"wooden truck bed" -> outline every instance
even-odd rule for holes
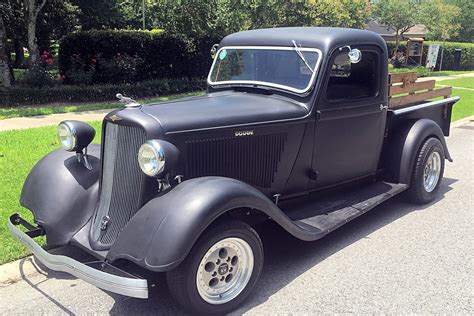
[[[389,99],[389,109],[399,109],[438,97],[449,98],[452,92],[452,87],[445,87],[435,90],[435,80],[419,81],[417,80],[417,76],[415,72],[407,72],[405,73],[389,74],[389,81],[388,93]]]

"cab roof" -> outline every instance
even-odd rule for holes
[[[381,36],[376,33],[366,30],[342,28],[318,27],[285,27],[281,28],[273,28],[250,30],[231,34],[225,37],[220,43],[220,47],[229,46],[276,46],[293,47],[292,40],[303,47],[320,49],[324,53],[329,53],[332,49],[347,45],[362,45],[367,44],[378,45],[384,52],[387,50],[385,42]]]

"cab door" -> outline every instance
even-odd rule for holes
[[[387,98],[386,94],[387,78],[386,62],[382,60],[385,55],[381,49],[375,46],[352,46],[362,51],[362,59],[357,63],[350,63],[348,56],[349,49],[347,47],[335,51],[331,57],[328,69],[325,74],[325,81],[321,87],[320,97],[316,104],[317,114],[315,130],[315,140],[312,165],[312,172],[314,176],[310,184],[310,189],[316,189],[346,182],[375,174],[382,148],[387,111]]]

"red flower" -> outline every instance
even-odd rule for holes
[[[50,65],[54,63],[52,62],[54,62],[52,58],[48,58],[47,60],[46,58],[46,64]]]

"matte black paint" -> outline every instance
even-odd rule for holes
[[[107,258],[112,261],[122,258],[130,260],[148,269],[156,271],[164,271],[172,268],[179,264],[187,254],[196,240],[206,227],[226,211],[243,207],[262,211],[287,230],[298,238],[305,240],[313,240],[323,235],[325,232],[306,232],[296,225],[269,199],[258,190],[251,186],[238,180],[220,177],[202,177],[186,181],[176,186],[166,193],[148,202],[130,221],[109,251]]]
[[[443,134],[447,135],[452,104],[442,108],[431,108],[395,117],[392,112],[379,108],[387,103],[387,52],[385,43],[381,37],[368,31],[331,28],[283,28],[251,31],[229,35],[222,40],[221,46],[242,45],[292,46],[291,39],[306,47],[321,48],[323,58],[315,85],[305,96],[269,89],[263,93],[227,87],[222,89],[210,87],[208,95],[141,107],[116,110],[105,117],[103,128],[105,132],[106,122],[141,127],[145,132],[147,139],[159,139],[175,145],[181,157],[171,175],[182,174],[185,181],[172,187],[169,191],[158,194],[156,179],[146,178],[143,206],[127,224],[110,249],[93,250],[87,237],[91,218],[97,203],[101,165],[99,147],[91,144],[89,151],[93,156],[93,170],[89,172],[69,153],[59,150],[48,155],[35,166],[25,183],[21,200],[23,205],[33,211],[36,222],[45,228],[49,244],[60,245],[67,244],[75,233],[74,243],[112,262],[120,258],[128,259],[150,270],[165,271],[177,266],[187,254],[200,234],[217,218],[228,211],[237,208],[255,209],[269,216],[291,234],[303,240],[316,240],[329,232],[306,227],[291,220],[273,201],[272,194],[283,194],[282,200],[294,198],[323,187],[337,185],[363,177],[373,180],[388,180],[408,183],[413,158],[423,137],[436,136],[442,141],[448,160],[449,158]],[[286,133],[288,138],[271,187],[263,188],[230,178],[203,175],[193,179],[186,177],[185,161],[187,154],[186,143],[190,141],[237,137],[234,132],[251,129],[255,135]],[[322,98],[331,58],[334,51],[345,45],[370,48],[378,52],[381,61],[379,94],[370,101],[362,100],[349,104],[331,104]]]
[[[435,137],[439,139],[443,145],[446,159],[453,161],[449,153],[445,139],[442,131],[438,124],[429,119],[419,119],[417,120],[410,120],[404,121],[404,124],[395,130],[392,131],[393,135],[391,138],[390,147],[388,145],[386,159],[384,165],[388,174],[392,177],[391,180],[401,183],[409,184],[411,177],[413,165],[417,154],[422,143],[429,137]]]
[[[71,238],[91,217],[97,203],[99,182],[100,162],[100,145],[89,145],[89,153],[92,170],[88,170],[78,161],[74,153],[67,152],[62,149],[57,149],[44,157],[33,168],[25,181],[22,191],[20,201],[21,205],[33,211],[35,222],[45,228],[48,245],[59,246],[67,244]]]
[[[274,95],[258,95],[241,92],[223,92],[221,93],[212,93],[190,99],[160,103],[159,105],[142,107],[142,111],[154,117],[161,125],[165,133],[189,132],[194,130],[205,129],[213,129],[217,127],[222,127],[244,125],[273,121],[293,119],[301,118],[307,115],[309,112],[305,105],[285,97]]]

